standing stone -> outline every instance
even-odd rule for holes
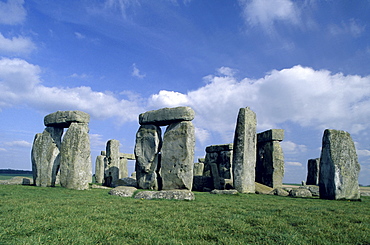
[[[90,143],[88,132],[89,131],[87,123],[80,123],[72,122],[63,139],[61,146],[61,165],[60,182],[62,186],[71,189],[81,190],[88,189],[89,185],[91,181],[91,166]]]
[[[233,162],[232,166],[233,172],[233,179],[234,187],[238,192],[243,193],[255,193],[255,176],[256,154],[256,125],[257,123],[256,118],[256,114],[248,107],[246,108],[240,108],[237,120],[234,139]]]
[[[194,125],[189,121],[181,121],[183,122],[174,123],[167,127],[164,137],[162,150],[162,154],[160,174],[162,178],[163,190],[178,189],[185,189],[192,190],[193,174],[193,165],[195,141]]]
[[[310,159],[308,160],[307,173],[307,177],[306,184],[309,185],[318,185],[319,183],[319,174],[320,158],[315,158],[317,159]]]
[[[196,176],[203,176],[204,164],[203,162],[196,162],[198,163],[194,163],[193,175]]]
[[[106,156],[102,155],[98,155],[96,159],[95,166],[95,182],[101,184],[105,183],[104,182],[104,176],[105,166]]]
[[[284,137],[284,129],[272,129],[261,133],[257,134],[257,144],[256,179],[255,181],[264,185],[274,188],[281,187],[284,175],[284,157],[280,141],[282,141]]]
[[[160,180],[157,177],[157,173],[159,161],[159,152],[162,146],[161,131],[160,127],[153,125],[141,125],[136,135],[136,142],[134,151],[136,160],[135,167],[137,184],[140,189],[145,189],[158,190],[159,184],[161,184]]]
[[[128,177],[128,170],[127,168],[128,160],[125,156],[125,155],[126,154],[120,153],[120,167],[119,165],[120,173],[120,179]]]
[[[106,161],[104,179],[104,184],[105,186],[114,187],[116,182],[121,178],[120,173],[120,152],[119,147],[120,149],[120,144],[118,140],[113,139],[108,141],[106,145]]]
[[[34,185],[46,187],[49,186],[55,186],[56,182],[56,177],[60,167],[60,151],[61,137],[63,132],[63,128],[48,127],[41,133],[36,135],[34,140],[31,155]]]
[[[354,143],[349,133],[344,131],[326,129],[323,136],[320,163],[319,182],[320,198],[325,199],[351,199],[355,200],[360,198],[358,179],[360,168],[360,163],[359,165]]]

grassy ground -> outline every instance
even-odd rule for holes
[[[0,180],[7,180],[12,178],[16,176],[20,176],[25,177],[33,178],[33,175],[31,174],[0,174]]]
[[[28,186],[10,186],[0,186],[0,244],[370,244],[370,197],[364,197],[361,202],[334,201],[315,199],[307,199],[250,194],[242,194],[231,196],[196,193],[196,201],[150,200],[139,200],[108,195],[108,190],[97,189],[82,191],[70,190],[59,187],[47,188]]]

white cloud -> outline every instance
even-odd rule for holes
[[[4,148],[0,148],[0,151],[4,151],[2,152],[8,151]]]
[[[295,154],[305,152],[307,151],[307,147],[304,145],[300,145],[295,143],[291,141],[283,141],[280,143],[283,149],[283,152],[287,154]]]
[[[365,25],[361,25],[358,21],[354,19],[351,19],[347,22],[342,22],[341,25],[334,24],[329,27],[329,30],[332,35],[350,35],[356,38],[362,35],[365,31]]]
[[[84,73],[81,74],[73,73],[70,77],[74,78],[85,79],[89,77],[90,76]]]
[[[138,0],[106,0],[104,4],[104,9],[113,10],[118,11],[122,16],[122,17],[126,18],[127,14],[126,12],[128,8],[132,6],[139,5],[139,4]]]
[[[22,140],[18,141],[5,142],[4,144],[11,147],[23,147],[27,148],[32,147],[32,143]]]
[[[365,150],[367,149],[362,150],[356,149],[357,154],[359,157],[370,156],[370,150]]]
[[[137,67],[135,63],[133,65],[132,64],[133,70],[131,74],[132,76],[137,78],[142,79],[147,76],[145,75],[147,74],[142,74],[138,68]]]
[[[27,14],[25,8],[23,7],[24,1],[25,0],[8,0],[5,2],[0,1],[0,24],[9,24],[7,25],[21,24],[25,19]]]
[[[32,41],[28,38],[22,37],[13,37],[9,39],[5,37],[0,33],[0,54],[8,54],[6,55],[13,54],[17,55],[24,54],[28,54],[32,52],[36,47]]]
[[[304,165],[302,163],[298,162],[285,162],[286,165],[291,166],[296,166],[301,167]]]
[[[161,90],[158,94],[155,94],[150,97],[148,103],[149,108],[154,108],[158,109],[164,107],[174,107],[188,105],[189,101],[187,95],[178,92]]]
[[[82,40],[80,39],[85,39],[86,37],[86,36],[78,32],[74,32],[74,33],[76,37],[76,38]]]
[[[273,31],[274,27],[274,23],[278,21],[285,21],[286,23],[295,24],[299,23],[299,12],[297,8],[293,2],[289,0],[239,0],[239,4],[241,5],[243,13],[242,15],[246,23],[251,26],[262,26],[265,31]]]
[[[202,144],[200,145],[204,145],[204,143],[208,140],[210,136],[210,132],[208,130],[201,128],[195,127],[195,133],[196,139]]]

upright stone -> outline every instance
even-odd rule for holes
[[[199,161],[196,163],[194,163],[193,175],[196,176],[203,176],[204,164],[203,162],[199,162]]]
[[[256,114],[248,107],[246,108],[241,108],[239,111],[236,126],[234,139],[233,162],[232,166],[233,172],[233,179],[234,187],[238,192],[243,193],[255,193],[255,176],[256,154]]]
[[[185,189],[192,190],[193,174],[193,167],[195,140],[194,125],[189,121],[184,121],[182,122],[174,123],[167,127],[164,137],[162,150],[162,154],[160,174],[162,178],[163,186],[163,190],[178,189]]]
[[[257,152],[256,159],[257,157],[256,166],[256,182],[263,184],[272,188],[282,187],[282,183],[284,176],[284,157],[281,145],[280,144],[284,137],[284,129],[271,129],[258,134],[257,135]]]
[[[319,172],[320,162],[320,158],[315,158],[317,159],[310,159],[308,160],[307,171],[307,177],[306,184],[309,185],[318,185],[319,183]]]
[[[119,156],[120,162],[120,167],[119,165],[120,173],[120,179],[125,178],[129,177],[128,176],[128,171],[127,166],[128,162],[128,158],[126,158],[126,154],[120,153],[120,158]]]
[[[58,128],[48,127],[41,133],[36,135],[34,140],[31,155],[34,185],[46,187],[49,186],[55,186],[57,174],[59,170],[60,166],[60,151],[61,137],[63,132],[63,128]]]
[[[157,175],[158,166],[159,162],[159,152],[162,146],[161,131],[160,127],[153,125],[141,125],[136,135],[136,142],[134,151],[136,160],[135,167],[137,184],[140,189],[145,189],[158,190],[159,186],[158,186],[161,182]]]
[[[96,159],[95,166],[95,182],[101,184],[105,183],[104,182],[104,178],[105,166],[106,156],[104,155],[98,155]]]
[[[115,183],[121,178],[120,165],[121,165],[120,160],[120,144],[118,140],[113,139],[108,141],[106,145],[106,161],[104,179],[104,185],[106,186],[115,187]]]
[[[80,123],[72,122],[63,139],[61,146],[61,161],[60,182],[63,187],[71,189],[81,190],[88,189],[91,181],[91,166],[90,143],[88,132],[89,131],[87,123]]]
[[[358,179],[360,168],[360,163],[359,165],[354,143],[349,133],[344,131],[326,129],[323,136],[322,144],[322,148],[320,160],[319,181],[320,198],[325,199],[345,199],[356,200],[360,198]]]

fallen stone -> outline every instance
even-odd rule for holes
[[[19,176],[16,176],[12,178],[7,180],[0,180],[0,185],[33,185],[33,179],[31,178]]]
[[[110,187],[104,186],[93,184],[91,186],[92,189],[113,189]]]
[[[136,179],[131,177],[129,177],[120,179],[116,182],[116,186],[126,186],[137,187],[137,183]]]
[[[179,200],[185,200],[189,201],[191,200],[195,200],[195,196],[194,193],[188,190],[167,190],[165,191],[143,191],[136,194],[134,198],[137,199],[144,199],[148,200],[155,199],[160,199]]]
[[[312,196],[320,196],[319,187],[320,186],[309,185],[305,187],[311,192]]]
[[[300,198],[312,197],[312,195],[310,191],[308,189],[304,188],[296,188],[292,189],[289,193],[289,196],[294,197],[302,197]]]
[[[255,176],[256,154],[256,143],[257,138],[256,133],[256,114],[248,107],[246,108],[240,108],[238,115],[235,132],[234,138],[233,153],[233,159],[232,166],[234,187],[238,192],[243,193],[255,193]]]
[[[289,192],[280,187],[274,189],[273,190],[270,194],[269,192],[269,194],[280,196],[289,196]]]
[[[159,126],[163,126],[170,125],[170,124],[182,121],[191,121],[195,118],[195,113],[193,109],[189,107],[178,107],[174,108],[164,108],[157,110],[150,111],[143,113],[139,115],[139,124],[142,125],[149,124],[153,124]]]
[[[44,117],[44,124],[45,126],[49,126],[63,128],[68,128],[72,122],[80,123],[84,123],[88,124],[90,120],[90,115],[84,112],[80,111],[59,111],[52,113]]]
[[[109,192],[110,195],[113,195],[123,197],[132,197],[137,189],[138,188],[126,186],[119,186],[117,187],[116,187]]]
[[[355,200],[360,199],[360,194],[359,189],[358,178],[360,170],[360,164],[358,163],[358,159],[354,143],[349,133],[344,131],[325,129],[322,141],[322,148],[320,160],[319,185],[320,193],[320,198],[333,200],[344,199]]]
[[[187,121],[172,124],[165,130],[161,157],[161,167],[159,173],[162,179],[162,190],[181,189],[186,189],[191,190],[193,182],[193,169],[195,141],[195,131],[192,122]]]
[[[271,193],[273,190],[274,189],[270,187],[257,182],[255,182],[255,193],[258,194],[271,194]]]
[[[209,193],[214,194],[222,194],[233,195],[238,194],[238,191],[236,190],[220,190],[214,189],[216,190],[213,190]]]

